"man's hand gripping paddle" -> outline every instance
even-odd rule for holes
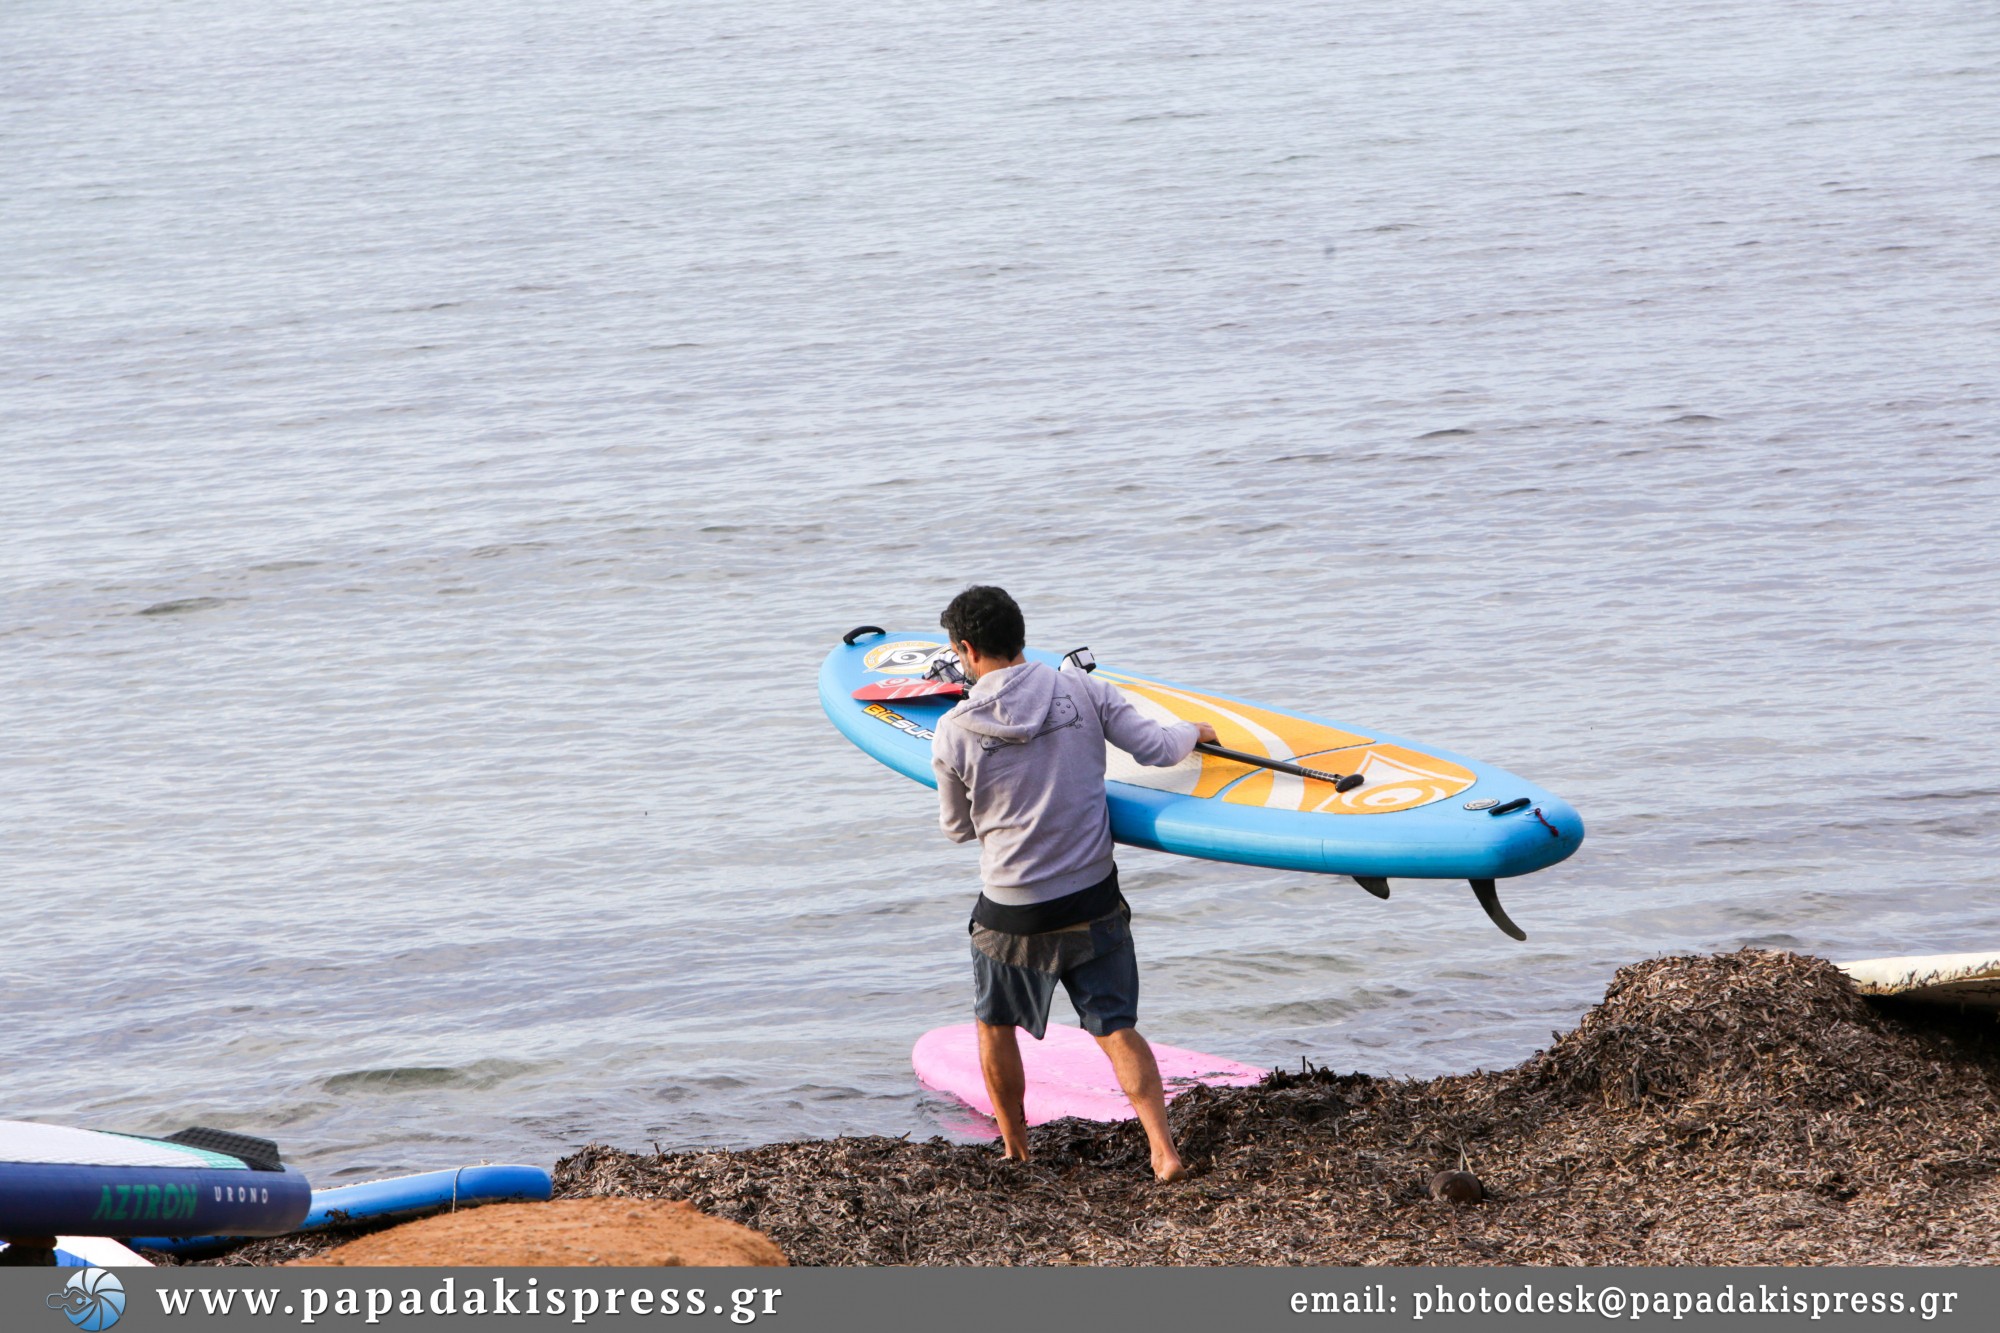
[[[1332,784],[1338,792],[1345,793],[1363,785],[1365,779],[1359,774],[1341,775],[1307,768],[1282,760],[1229,749],[1208,741],[1198,741],[1193,749],[1204,754],[1295,776],[1323,781]],[[1072,665],[1086,673],[1095,671],[1097,663],[1087,646],[1067,653],[1063,660],[1066,667]]]

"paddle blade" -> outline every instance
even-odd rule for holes
[[[924,679],[888,679],[870,683],[854,690],[851,697],[857,701],[876,702],[928,700],[948,701],[963,698],[966,692],[964,685],[954,682]]]

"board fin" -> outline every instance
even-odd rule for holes
[[[1526,941],[1526,933],[1509,918],[1499,901],[1494,879],[1471,879],[1469,882],[1480,904],[1490,918],[1504,933],[1517,940]]]
[[[1352,877],[1359,886],[1377,898],[1387,900],[1390,896],[1390,890],[1386,877],[1378,876],[1354,876]]]

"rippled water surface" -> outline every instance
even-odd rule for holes
[[[1530,942],[1501,937],[1460,886],[1404,883],[1385,904],[1340,881],[1125,852],[1153,1037],[1251,1060],[1422,1074],[1517,1062],[1599,997],[1615,966],[1661,953],[1760,945],[1849,957],[2000,946],[1993,851],[2000,323],[2000,17],[1977,3],[1408,4],[649,4],[12,1],[0,14],[0,735],[0,890],[5,896],[0,1116],[163,1131],[198,1121],[270,1133],[321,1180],[498,1158],[546,1162],[589,1139],[670,1147],[949,1126],[907,1069],[912,1040],[969,1009],[964,929],[976,860],[937,837],[930,795],[855,752],[819,715],[817,662],[851,624],[921,627],[967,581],[1004,582],[1040,644],[1424,739],[1507,766],[1573,800],[1591,829],[1578,857],[1503,889]]]

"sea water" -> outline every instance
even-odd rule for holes
[[[1529,942],[1502,937],[1462,885],[1403,882],[1381,903],[1347,881],[1124,852],[1151,1036],[1249,1061],[1416,1075],[1513,1064],[1579,1017],[1621,965],[1663,954],[1764,946],[1842,958],[2000,947],[1993,854],[2000,312],[2000,20],[1986,4],[1702,0],[1652,7],[1546,0],[1313,4],[641,3],[12,0],[0,14],[0,892],[0,1115],[140,1131],[207,1123],[270,1135],[322,1182],[490,1159],[547,1163],[589,1140],[665,1149],[960,1126],[907,1067],[918,1034],[970,1016],[966,921],[976,857],[938,836],[931,794],[865,759],[820,716],[815,669],[840,632],[863,622],[919,630],[969,581],[1010,587],[1040,645],[1432,742],[1515,770],[1576,804],[1590,836],[1571,862],[1501,888]]]

